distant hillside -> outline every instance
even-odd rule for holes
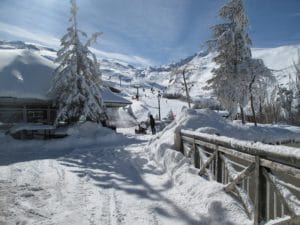
[[[30,44],[19,41],[10,42],[0,41],[0,96],[15,97],[19,97],[21,92],[23,97],[39,98],[44,98],[49,89],[54,70],[57,66],[54,62],[56,58],[56,51],[53,49],[34,44]],[[121,77],[121,82],[130,84],[131,80],[135,77],[139,70],[128,64],[114,60],[105,59],[100,62],[103,79],[113,85],[118,85]]]
[[[165,90],[170,93],[182,93],[181,86],[174,81],[174,71],[186,68],[191,71],[188,75],[189,78],[194,84],[190,93],[193,98],[197,98],[201,96],[210,97],[210,91],[203,89],[206,85],[206,81],[212,77],[211,71],[216,65],[212,61],[214,53],[201,52],[175,63],[159,67],[151,67],[144,69],[139,69],[127,63],[109,59],[100,59],[100,67],[102,74],[102,78],[111,85],[123,89],[123,94],[133,96],[138,86],[148,88],[152,87],[156,89]],[[8,42],[0,41],[0,96],[18,96],[19,89],[23,93],[27,93],[28,97],[35,97],[40,98],[48,90],[52,76],[53,71],[57,66],[54,62],[56,55],[56,50],[31,43],[17,42]],[[283,46],[276,48],[253,48],[253,55],[254,57],[263,59],[265,63],[273,72],[279,84],[287,86],[290,78],[294,79],[295,73],[292,62],[297,60],[297,50],[300,46]],[[41,96],[32,96],[31,90],[32,88],[32,83],[39,84],[34,93],[41,93]],[[179,79],[181,80],[180,74]]]
[[[174,80],[174,71],[186,68],[191,71],[188,75],[189,78],[194,84],[191,90],[191,97],[204,96],[211,96],[210,91],[204,90],[206,83],[212,76],[211,70],[216,66],[212,60],[214,56],[214,53],[200,53],[174,64],[167,65],[157,68],[148,68],[143,71],[145,75],[145,79],[155,81],[167,87],[166,92],[173,93],[177,93],[182,92],[182,86],[177,84]],[[268,68],[271,69],[279,85],[287,86],[290,78],[295,79],[295,71],[293,67],[293,62],[297,60],[297,50],[300,46],[284,46],[276,48],[256,48],[252,49],[253,58],[259,58],[263,60]]]

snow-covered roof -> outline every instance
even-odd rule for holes
[[[33,99],[48,100],[52,98],[48,94],[51,83],[53,72],[57,65],[53,61],[49,60],[48,53],[44,53],[39,51],[33,51],[26,49],[1,49],[0,54],[0,97],[27,98]],[[131,102],[115,94],[109,90],[104,90],[102,94],[105,104],[110,104],[110,106],[125,105],[131,104]]]
[[[128,100],[120,96],[115,94],[111,91],[109,89],[105,89],[102,93],[101,92],[103,100],[107,106],[115,106],[111,104],[117,103],[115,104],[127,105],[132,103]]]
[[[44,99],[48,99],[47,92],[50,86],[53,71],[56,66],[53,62],[45,58],[40,55],[35,51],[26,50],[22,49],[2,49],[0,52],[0,97],[16,97],[29,98]]]

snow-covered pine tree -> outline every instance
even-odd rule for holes
[[[87,37],[85,33],[78,29],[77,18],[77,6],[75,0],[71,0],[71,15],[69,20],[72,25],[67,29],[67,33],[62,37],[61,42],[62,48],[58,51],[56,61],[59,65],[54,73],[54,77],[50,91],[52,94],[58,107],[57,117],[55,122],[56,124],[60,121],[64,121],[68,123],[73,123],[78,121],[81,119],[99,122],[106,120],[106,115],[101,92],[103,85],[101,80],[101,76],[99,66],[95,56],[88,48],[96,39],[101,33],[96,33],[89,39],[85,45],[81,43],[80,36]]]
[[[214,39],[208,42],[211,49],[217,49],[218,54],[214,59],[218,67],[212,70],[214,77],[208,81],[209,88],[213,89],[214,92],[220,102],[228,111],[232,119],[237,113],[237,108],[240,107],[243,123],[244,121],[243,109],[248,102],[248,85],[250,80],[249,76],[248,63],[251,58],[251,51],[250,49],[251,41],[248,34],[248,21],[244,7],[243,0],[232,0],[220,9],[219,14],[225,21],[223,24],[219,24],[212,27]]]

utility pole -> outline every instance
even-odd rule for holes
[[[159,121],[161,121],[161,114],[160,107],[160,103],[161,95],[159,90],[158,92],[158,96],[157,94],[158,100],[158,109],[159,117]]]
[[[119,75],[119,80],[120,86],[121,88],[121,75]]]

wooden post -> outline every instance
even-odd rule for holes
[[[268,207],[266,204],[266,180],[263,175],[260,165],[260,158],[259,156],[255,156],[255,191],[254,208],[255,206],[254,213],[254,223],[255,225],[259,225],[261,221],[266,220],[266,207]]]
[[[196,168],[200,168],[200,164],[199,160],[200,161],[199,157],[199,153],[197,149],[197,147],[195,143],[195,138],[194,136],[193,143],[194,158],[194,165]]]
[[[181,134],[181,130],[180,128],[175,130],[174,138],[175,148],[176,150],[181,152],[182,154],[183,152],[183,146]]]
[[[219,152],[218,149],[219,146],[217,146],[216,162],[215,165],[216,165],[215,172],[216,170],[215,178],[216,176],[216,181],[222,183],[222,163],[220,150]]]
[[[259,156],[256,156],[255,159],[255,197],[254,204],[255,208],[254,215],[254,223],[255,225],[259,225],[260,221],[260,187],[260,175],[261,177],[260,170],[260,160]]]

